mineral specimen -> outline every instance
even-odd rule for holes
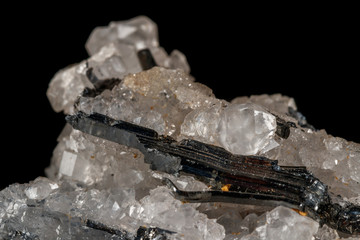
[[[316,130],[297,109],[294,99],[278,94],[235,98],[231,103],[216,98],[208,87],[194,81],[184,55],[176,50],[169,55],[159,46],[156,25],[147,17],[138,17],[127,21],[113,22],[107,27],[96,28],[85,45],[91,58],[58,72],[51,81],[47,94],[54,111],[66,113],[68,123],[60,135],[49,166],[46,170],[47,178],[40,177],[27,184],[13,184],[0,192],[0,237],[4,239],[335,239],[358,236],[360,228],[360,145],[328,135],[324,130]]]

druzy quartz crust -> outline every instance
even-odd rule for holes
[[[355,239],[359,237],[360,226],[360,145],[331,135],[310,125],[297,109],[294,99],[280,94],[237,97],[230,102],[216,98],[210,89],[193,78],[185,56],[178,49],[168,54],[159,44],[156,24],[146,17],[142,16],[125,21],[113,22],[108,26],[95,28],[85,45],[90,58],[57,72],[49,84],[47,95],[54,111],[66,113],[67,123],[60,135],[45,177],[40,177],[27,184],[13,184],[0,192],[0,237],[6,239],[339,239]]]

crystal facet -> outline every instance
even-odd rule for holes
[[[0,192],[0,239],[228,239],[338,239],[350,233],[354,239],[359,236],[360,208],[360,145],[331,135],[310,125],[297,108],[294,99],[280,94],[239,97],[229,102],[215,97],[210,88],[194,80],[184,54],[175,49],[169,56],[159,44],[156,24],[144,15],[126,21],[112,22],[108,26],[95,28],[85,45],[90,58],[59,71],[50,82],[47,95],[54,111],[66,113],[68,123],[60,135],[49,166],[46,170],[47,178],[40,177],[29,183],[11,185]]]

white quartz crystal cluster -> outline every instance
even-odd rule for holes
[[[91,67],[95,76],[101,81],[105,79],[116,78],[122,78],[130,73],[136,73],[142,71],[140,63],[137,57],[137,51],[145,49],[150,49],[156,63],[160,66],[168,68],[177,68],[182,69],[189,74],[190,69],[185,57],[181,52],[174,50],[169,56],[164,49],[159,46],[157,27],[149,18],[142,16],[127,21],[113,22],[107,27],[99,27],[94,30],[90,36],[86,44],[86,48],[90,56],[87,60],[85,60],[78,64],[72,65],[56,73],[49,86],[47,93],[50,102],[53,108],[57,112],[64,111],[65,114],[73,113],[73,106],[78,97],[85,87],[94,88],[91,82],[86,76],[86,71]]]
[[[360,145],[329,135],[323,130],[317,131],[304,125],[304,120],[297,110],[294,99],[278,94],[235,98],[230,102],[216,98],[210,89],[202,84],[194,81],[184,55],[175,49],[169,56],[159,45],[156,25],[147,17],[138,17],[127,21],[113,22],[109,26],[95,28],[86,44],[90,57],[82,62],[59,71],[51,81],[47,94],[54,111],[72,114],[81,111],[89,114],[95,112],[153,129],[162,135],[170,136],[177,140],[192,139],[223,147],[234,154],[259,155],[278,160],[280,165],[305,166],[330,187],[330,192],[341,195],[347,200],[360,205]],[[59,137],[50,165],[46,170],[47,178],[40,177],[27,184],[14,184],[0,192],[0,238],[9,239],[133,239],[140,226],[155,227],[169,231],[165,237],[172,239],[253,239],[340,239],[338,232],[292,210],[281,206],[273,208],[225,203],[187,203],[176,200],[161,180],[166,176],[184,191],[207,190],[206,185],[190,176],[175,176],[151,170],[140,151],[80,132],[67,124]],[[111,89],[106,89],[95,97],[82,95],[85,88],[94,89],[96,84],[109,79],[118,79],[119,83]],[[137,53],[145,49],[149,50],[158,66],[143,72]],[[277,136],[278,119],[292,123],[289,138],[284,138]],[[127,233],[122,237],[117,233],[89,227],[86,223],[90,220]],[[89,80],[89,70],[92,75]]]
[[[190,138],[221,146],[236,154],[252,155],[267,151],[279,145],[274,139],[276,127],[276,118],[263,107],[251,103],[237,104],[230,104],[224,100],[217,99],[209,88],[202,84],[194,82],[192,78],[181,69],[173,70],[155,67],[150,70],[126,76],[123,81],[111,90],[107,90],[94,98],[90,97],[80,97],[77,105],[77,109],[89,114],[95,112],[103,114],[118,120],[123,120],[156,130],[160,134],[170,136],[176,139]]]

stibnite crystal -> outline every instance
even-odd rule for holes
[[[95,28],[85,45],[90,57],[79,63],[59,71],[50,82],[47,96],[54,110],[66,114],[67,123],[60,135],[45,177],[40,177],[27,184],[14,184],[0,191],[0,238],[7,239],[235,239],[357,239],[360,229],[360,145],[328,134],[311,126],[297,109],[294,99],[280,94],[239,97],[230,102],[216,98],[208,87],[193,80],[185,55],[175,49],[169,56],[159,44],[156,24],[146,17],[142,16],[125,21],[113,22],[108,26]]]

